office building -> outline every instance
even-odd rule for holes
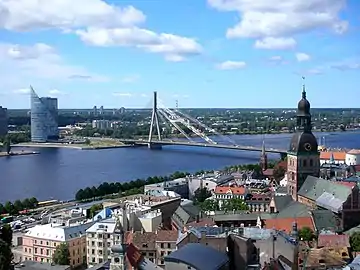
[[[0,106],[0,136],[5,136],[7,134],[8,130],[8,120],[7,109]]]
[[[45,142],[53,140],[57,140],[59,136],[58,125],[58,101],[56,98],[44,97],[39,98],[33,88],[31,88],[31,142]]]

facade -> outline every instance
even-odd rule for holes
[[[92,123],[92,128],[101,129],[108,129],[112,128],[112,122],[108,120],[93,120]]]
[[[337,164],[343,164],[352,165],[347,163],[347,153],[345,152],[336,151],[330,152],[326,152],[322,151],[321,153],[320,151],[320,164],[332,163]],[[351,163],[351,160],[350,161]]]
[[[56,140],[59,138],[58,123],[58,101],[56,98],[44,97],[39,98],[35,91],[31,87],[31,141],[34,142],[44,143],[50,140]]]
[[[93,266],[97,264],[105,262],[111,259],[111,247],[115,245],[122,245],[122,232],[119,228],[119,225],[114,217],[110,219],[99,222],[96,223],[86,230],[87,257],[87,262],[88,266]]]
[[[129,243],[131,243],[137,247],[142,254],[155,264],[159,266],[164,266],[164,258],[176,249],[176,244],[178,236],[178,232],[169,230],[160,230],[153,232],[130,232],[127,238]]]
[[[7,109],[0,106],[0,136],[5,136],[8,132],[8,120]]]
[[[219,201],[222,201],[237,198],[244,200],[247,193],[247,191],[245,187],[225,187],[217,186],[214,192],[215,199]]]
[[[349,165],[359,165],[360,163],[360,150],[358,149],[353,149],[346,153],[346,164]]]
[[[68,245],[70,253],[70,267],[76,267],[86,263],[86,230],[94,223],[87,223],[71,226],[64,226],[56,224],[38,225],[32,228],[30,228],[23,238],[23,260],[28,260],[48,263],[52,263],[52,257],[56,249],[56,247],[62,243],[66,243]]]
[[[287,155],[287,176],[288,182],[287,184],[288,192],[294,200],[297,200],[297,193],[309,175],[318,177],[320,172],[320,154],[318,151],[318,144],[316,139],[312,132],[312,127],[310,109],[310,104],[306,97],[305,84],[303,87],[302,98],[298,104],[296,128],[296,131],[291,139],[290,148]]]

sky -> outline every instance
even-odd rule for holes
[[[29,108],[29,85],[33,87],[39,96],[51,96],[59,98],[59,108],[91,108],[95,105],[107,108],[145,108],[150,106],[153,91],[158,91],[160,106],[174,107],[178,100],[178,107],[233,108],[294,108],[300,98],[304,75],[308,98],[313,107],[338,108],[358,108],[358,95],[360,91],[360,0],[218,0],[74,0],[0,0],[0,106],[11,108]]]

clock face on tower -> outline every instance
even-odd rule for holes
[[[310,143],[306,143],[305,142],[304,147],[306,151],[311,151],[312,149],[312,147]]]

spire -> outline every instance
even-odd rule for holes
[[[264,171],[267,169],[267,156],[265,146],[265,141],[263,140],[261,155],[260,160],[260,166],[263,172]]]
[[[266,154],[265,147],[265,142],[263,139],[262,146],[262,155],[265,155]]]
[[[305,99],[306,99],[306,95],[305,82],[305,78],[303,75],[302,80],[303,80],[302,93],[302,98]]]
[[[333,152],[332,151],[330,158],[330,162],[331,164],[335,163],[335,160]]]

